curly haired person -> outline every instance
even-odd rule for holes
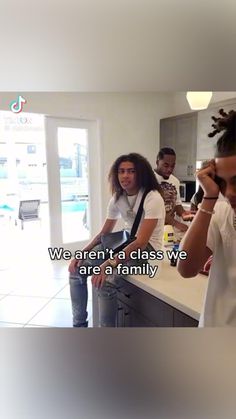
[[[104,327],[113,327],[116,325],[117,303],[117,296],[116,283],[112,284],[107,281],[106,268],[109,264],[114,268],[121,262],[127,264],[132,263],[137,264],[139,261],[130,260],[129,256],[131,252],[138,249],[145,250],[158,250],[162,248],[165,214],[165,209],[160,187],[151,166],[146,158],[137,153],[132,153],[118,157],[112,166],[109,175],[109,180],[111,188],[112,196],[107,209],[107,217],[100,231],[83,250],[92,251],[90,250],[99,251],[104,250],[101,240],[101,235],[110,233],[114,228],[118,219],[121,218],[126,225],[127,230],[131,230],[136,215],[145,190],[147,194],[144,200],[142,217],[139,226],[135,239],[122,250],[125,252],[125,260],[120,261],[118,255],[112,260],[105,260],[101,259],[93,260],[86,258],[86,260],[79,260],[73,259],[70,263],[69,267],[70,277],[70,290],[71,296],[74,327],[87,327],[87,302],[88,298],[87,287],[87,279],[88,275],[79,273],[79,266],[100,266],[100,273],[92,276],[92,285],[98,289],[99,326]]]

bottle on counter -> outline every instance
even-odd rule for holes
[[[173,244],[175,245],[173,246],[172,251],[175,255],[178,254],[179,250],[179,243],[175,243],[177,244]],[[172,255],[172,258],[170,260],[170,265],[172,266],[176,266],[177,264],[177,259],[175,259]]]
[[[171,225],[165,225],[164,228],[164,245],[167,246],[171,245],[175,242],[175,238],[173,226]]]

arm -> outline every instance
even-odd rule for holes
[[[185,211],[182,205],[176,205],[175,208],[175,212],[179,217],[183,217],[182,216],[185,212]]]
[[[210,249],[206,246],[208,231],[212,215],[198,210],[198,211],[181,244],[181,249],[186,251],[188,254],[187,260],[178,260],[178,270],[183,277],[191,277],[196,275],[202,268],[212,253]],[[197,177],[204,191],[204,196],[209,197],[216,197],[216,199],[202,199],[201,208],[212,213],[219,193],[219,186],[214,182],[215,172],[215,167],[214,162],[211,162],[208,167],[199,171]]]
[[[86,250],[90,250],[95,246],[100,243],[101,239],[101,235],[104,234],[110,233],[113,229],[117,221],[116,219],[106,219],[99,233],[89,242],[87,246],[86,246],[81,250],[85,251]],[[81,260],[72,259],[69,265],[69,267],[68,269],[70,273],[75,273],[75,269],[76,267],[81,265],[83,261]]]
[[[186,230],[187,232],[188,227],[187,225],[180,222],[175,219],[173,214],[171,213],[166,213],[165,222],[165,224],[172,225],[174,227],[175,227],[181,231],[185,232]],[[177,208],[176,206],[175,208]]]
[[[117,263],[117,264],[123,261],[123,262],[129,260],[129,256],[131,252],[138,249],[139,247],[142,251],[146,248],[154,230],[156,228],[158,221],[157,219],[144,219],[141,224],[136,238],[135,240],[123,249],[124,250],[126,256],[124,261],[124,259],[120,260],[118,256],[118,254],[115,259]]]
[[[182,205],[177,205],[175,208],[176,214],[181,217],[185,221],[192,221],[193,217],[193,214],[191,212],[191,208],[190,211],[185,210]]]
[[[101,242],[101,235],[110,233],[113,229],[114,228],[117,221],[116,219],[109,219],[107,218],[104,223],[100,231],[88,244],[83,250],[90,250],[95,246]]]
[[[179,272],[182,276],[187,278],[192,277],[198,274],[203,267],[209,257],[212,253],[210,249],[206,247],[207,237],[208,230],[211,218],[211,215],[198,211],[192,223],[182,241],[180,247],[180,249],[187,252],[187,260],[178,260],[177,268]],[[211,212],[215,204],[213,203],[204,202],[203,208]]]
[[[137,237],[134,241],[126,246],[123,250],[125,253],[125,261],[122,257],[122,260],[119,259],[118,254],[114,259],[114,269],[119,263],[123,263],[128,260],[129,260],[129,256],[131,252],[138,249],[145,249],[154,230],[157,225],[158,219],[144,219],[141,224],[138,232]],[[109,261],[105,261],[100,267],[102,272],[98,275],[93,275],[92,280],[92,284],[97,287],[101,287],[106,279],[105,268],[109,265]]]

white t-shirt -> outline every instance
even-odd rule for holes
[[[158,219],[158,223],[153,232],[149,241],[155,250],[161,250],[163,245],[164,222],[165,220],[165,208],[163,199],[158,191],[150,191],[145,198],[143,208],[143,212],[139,226],[140,226],[143,219]],[[124,195],[120,195],[122,196],[115,202],[114,195],[111,199],[108,205],[107,212],[107,219],[119,219],[121,216],[125,223],[125,228],[130,231],[132,227],[134,220],[126,213],[130,208]],[[135,214],[137,213],[142,197],[144,191],[140,190],[137,197],[133,210]],[[132,199],[130,200],[135,199],[135,197],[128,197]],[[130,202],[132,207],[131,200]]]
[[[179,189],[180,191],[180,183],[178,179],[174,176],[171,174],[168,179],[165,179],[160,175],[155,172],[156,177],[162,189],[164,198],[166,212],[168,213],[170,212],[174,213],[174,207],[177,205],[182,205],[180,194]]]
[[[199,326],[236,326],[236,231],[233,226],[234,212],[230,205],[225,201],[218,201],[215,206],[215,213],[212,217],[208,231],[207,246],[213,253],[213,258],[209,276],[208,285],[204,304],[204,308],[200,318]]]

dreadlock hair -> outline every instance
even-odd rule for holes
[[[212,116],[213,121],[216,122],[211,126],[215,129],[210,133],[208,135],[209,137],[213,137],[222,131],[226,131],[218,138],[216,145],[215,157],[226,157],[236,155],[236,113],[233,109],[227,113],[221,108],[219,111],[220,116],[219,118]]]
[[[126,162],[133,162],[136,172],[137,186],[139,189],[143,188],[149,192],[152,190],[157,190],[162,196],[162,191],[157,179],[151,166],[147,159],[141,155],[137,153],[131,153],[126,155],[122,155],[116,159],[111,168],[108,177],[112,194],[116,195],[115,196],[116,202],[124,192],[119,182],[118,177],[118,170],[121,163]]]

